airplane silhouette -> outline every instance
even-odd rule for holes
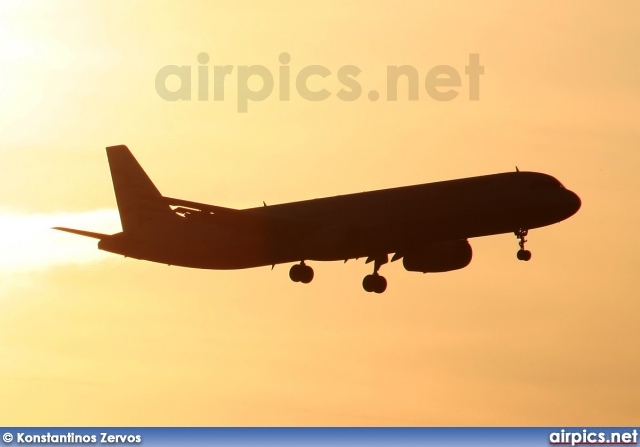
[[[368,292],[383,293],[388,283],[378,272],[392,254],[391,262],[401,259],[406,270],[416,272],[445,272],[466,267],[472,259],[472,250],[467,238],[514,232],[519,241],[518,260],[529,261],[532,253],[524,248],[528,230],[557,223],[575,214],[581,206],[580,198],[553,177],[542,173],[520,171],[481,176],[239,210],[167,197],[161,194],[125,145],[106,148],[123,231],[112,235],[60,227],[55,229],[98,239],[98,249],[132,258],[185,267],[207,269],[240,269],[294,262],[289,274],[293,282],[310,283],[315,273],[305,261],[330,261],[366,258],[367,263],[373,262],[373,272],[363,279],[363,288]]]

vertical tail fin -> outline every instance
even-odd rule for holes
[[[163,202],[162,196],[125,144],[106,148],[114,189],[122,226],[124,232],[134,232],[143,230],[157,220],[165,220],[173,216],[170,207]]]

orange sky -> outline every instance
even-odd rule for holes
[[[634,425],[640,416],[639,248],[640,96],[640,5],[636,2],[380,2],[264,3],[59,1],[1,1],[0,10],[0,326],[0,422],[10,425]],[[289,281],[288,265],[230,272],[189,270],[127,259],[97,251],[95,241],[48,230],[54,224],[114,233],[120,229],[104,146],[127,143],[163,194],[230,207],[246,207],[513,170],[514,166],[553,175],[582,197],[583,208],[567,222],[530,232],[531,263],[518,262],[513,234],[471,240],[475,256],[469,268],[455,272],[423,275],[404,271],[399,262],[382,267],[390,286],[383,296],[367,294],[361,288],[362,277],[372,269],[362,261],[314,263],[315,279],[308,287]],[[292,77],[308,64],[329,67],[332,77],[310,79],[309,87],[330,89],[332,97],[320,102],[304,101],[293,90],[290,102],[278,101],[277,90],[266,100],[249,104],[248,113],[237,113],[237,70],[230,76],[225,101],[197,101],[195,74],[200,52],[210,55],[210,65],[263,65],[277,75],[280,53],[290,53]],[[398,102],[367,100],[371,88],[384,92],[386,65],[413,65],[420,75],[419,101],[408,101],[402,82]],[[191,65],[194,76],[192,101],[164,102],[155,91],[155,75],[164,65]],[[459,97],[446,103],[429,98],[422,82],[435,65],[451,65],[462,75]],[[354,102],[338,101],[336,71],[345,64],[359,67],[363,96]],[[463,69],[474,52],[486,70],[480,78],[480,101],[468,101],[469,84]]]

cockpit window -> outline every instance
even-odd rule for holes
[[[545,189],[558,188],[564,188],[562,184],[558,181],[552,178],[542,178],[534,180],[531,184],[531,188],[540,189],[547,188]]]

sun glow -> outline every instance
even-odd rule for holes
[[[79,263],[96,262],[103,260],[110,255],[97,249],[95,239],[84,238],[52,230],[52,226],[67,226],[111,234],[119,231],[119,219],[117,210],[102,209],[93,211],[74,213],[36,214],[24,214],[4,211],[0,211],[0,266],[3,273],[11,272],[42,269],[54,265]]]

